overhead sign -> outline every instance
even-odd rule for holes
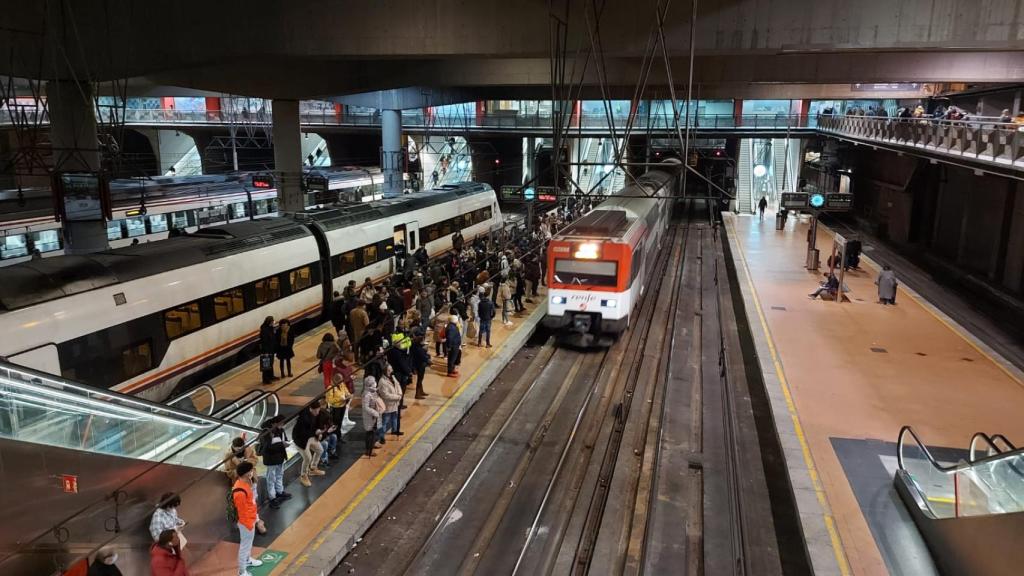
[[[864,92],[875,91],[918,91],[922,87],[921,83],[856,83],[851,85],[852,91]]]
[[[252,186],[255,188],[265,189],[269,189],[274,187],[273,175],[262,174],[260,175],[252,175]]]
[[[305,190],[311,192],[327,192],[329,185],[327,176],[320,174],[308,174],[304,180]]]
[[[782,208],[789,210],[797,210],[806,209],[809,205],[809,194],[801,192],[783,192],[781,195],[781,202]]]
[[[537,187],[537,200],[541,202],[557,202],[558,195],[558,191],[557,187],[546,186],[542,187]]]
[[[852,208],[853,198],[853,194],[835,193],[827,195],[825,199],[825,209],[831,211],[848,211]]]
[[[522,187],[513,185],[506,185],[501,187],[501,198],[505,200],[522,201],[524,196]]]
[[[523,197],[528,201],[534,200],[536,196],[536,190],[532,187],[528,187],[523,190]]]

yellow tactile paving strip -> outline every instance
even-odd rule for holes
[[[1024,402],[1024,388],[1015,376],[951,325],[938,317],[905,290],[900,290],[895,308],[876,304],[877,292],[873,282],[877,272],[868,264],[862,272],[846,273],[851,302],[840,304],[807,298],[821,275],[804,270],[807,224],[790,221],[785,231],[774,231],[774,219],[759,222],[755,217],[736,217],[735,229],[784,372],[852,573],[870,575],[888,573],[829,440],[833,437],[862,438],[894,441],[901,425],[911,425],[931,444],[964,447],[975,431],[1001,432],[1012,437],[1024,437],[1024,419],[1019,418],[1019,408]],[[824,261],[833,243],[829,231],[820,228],[817,241]],[[884,353],[873,352],[871,348],[885,349]]]

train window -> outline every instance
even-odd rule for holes
[[[268,200],[268,205],[270,213],[271,212],[275,212],[275,214],[278,210],[278,200],[275,198]]]
[[[125,221],[125,230],[126,234],[129,238],[146,235],[145,218],[141,217],[137,217],[133,218],[127,218]]]
[[[254,203],[254,214],[258,216],[259,215],[263,215],[269,213],[269,204],[268,200],[256,200]]]
[[[433,224],[426,227],[423,231],[422,235],[426,242],[430,242],[435,240],[439,238],[440,234],[440,229],[437,224]]]
[[[150,339],[140,343],[131,345],[122,350],[120,359],[123,379],[129,379],[145,372],[153,368],[153,357],[151,343]]]
[[[274,276],[255,282],[255,300],[258,307],[278,299],[281,297],[281,290],[279,278]]]
[[[585,260],[555,259],[554,281],[562,284],[592,286],[616,286],[618,263],[613,261]]]
[[[190,220],[189,216],[192,211],[177,211],[172,214],[171,217],[170,227],[176,229],[183,229],[195,224],[190,224],[189,220]]]
[[[230,206],[232,215],[231,218],[234,219],[244,218],[247,216],[246,205],[245,203],[235,203]]]
[[[202,328],[201,321],[200,308],[198,302],[192,302],[164,312],[164,317],[165,331],[169,339],[173,339]]]
[[[62,248],[60,231],[55,229],[53,230],[47,230],[31,233],[30,236],[36,249],[43,253],[59,250]]]
[[[312,274],[309,266],[304,266],[304,267],[294,270],[289,273],[289,280],[292,294],[294,293],[307,288],[311,286],[312,282]]]
[[[346,274],[356,270],[361,266],[358,260],[359,252],[353,250],[353,251],[346,252],[338,256],[338,264],[337,268],[341,274]]]
[[[26,235],[20,234],[16,235],[4,236],[1,244],[0,242],[0,259],[6,259],[27,256],[28,254]]]
[[[631,273],[630,284],[639,276],[642,259],[638,253],[634,253],[632,257]]]
[[[106,226],[107,230],[107,240],[119,240],[124,237],[121,224],[123,222],[120,220],[111,220],[113,221],[108,221]]]
[[[382,260],[388,258],[392,256],[394,251],[394,242],[393,238],[389,238],[378,243],[377,247],[379,252],[382,256]]]
[[[362,248],[363,256],[363,265],[367,266],[377,262],[378,260],[378,250],[376,245],[370,245]]]
[[[469,227],[474,224],[473,219],[473,213],[467,213],[461,216],[463,221],[462,228],[464,229]]]
[[[217,321],[223,320],[244,312],[245,308],[243,292],[241,288],[236,288],[221,293],[213,297],[214,316]]]
[[[163,232],[168,230],[168,220],[166,214],[157,214],[148,216],[149,226],[149,232],[154,233]]]
[[[487,208],[482,209],[483,213],[483,220],[490,220],[493,216],[493,212],[491,207],[487,207]]]

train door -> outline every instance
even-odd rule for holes
[[[395,226],[393,234],[393,241],[395,246],[401,244],[405,246],[405,253],[404,257],[411,257],[413,253],[418,247],[418,222],[414,221],[408,223]],[[399,264],[396,258],[395,267]],[[396,256],[400,255],[396,250]]]

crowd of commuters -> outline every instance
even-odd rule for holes
[[[537,297],[545,275],[545,245],[566,218],[578,217],[580,210],[542,217],[532,231],[506,232],[467,241],[458,232],[452,236],[452,251],[432,260],[422,246],[410,254],[401,243],[395,249],[395,274],[380,283],[351,281],[342,291],[336,292],[328,314],[333,330],[323,335],[315,354],[325,390],[323,396],[300,411],[289,434],[283,415],[267,419],[255,444],[242,437],[234,438],[227,449],[223,469],[230,485],[228,500],[229,519],[239,533],[238,575],[248,576],[250,567],[262,565],[252,554],[253,537],[267,529],[259,515],[260,502],[276,509],[293,496],[284,490],[284,469],[290,446],[301,456],[299,483],[307,487],[340,457],[347,433],[355,424],[349,417],[349,406],[358,406],[364,431],[363,453],[369,458],[390,438],[403,437],[402,418],[408,388],[413,387],[414,399],[427,398],[423,380],[432,366],[448,377],[458,377],[464,346],[491,348],[492,324],[498,317],[505,327]],[[182,498],[170,493],[163,496],[151,518],[151,570],[154,575],[187,576],[185,522],[177,514]],[[269,315],[259,329],[261,381],[266,384],[292,375],[295,334],[287,318],[277,322]],[[95,559],[97,571],[116,562],[116,553]],[[263,463],[265,494],[260,498],[255,466]],[[363,378],[355,377],[360,366]]]

